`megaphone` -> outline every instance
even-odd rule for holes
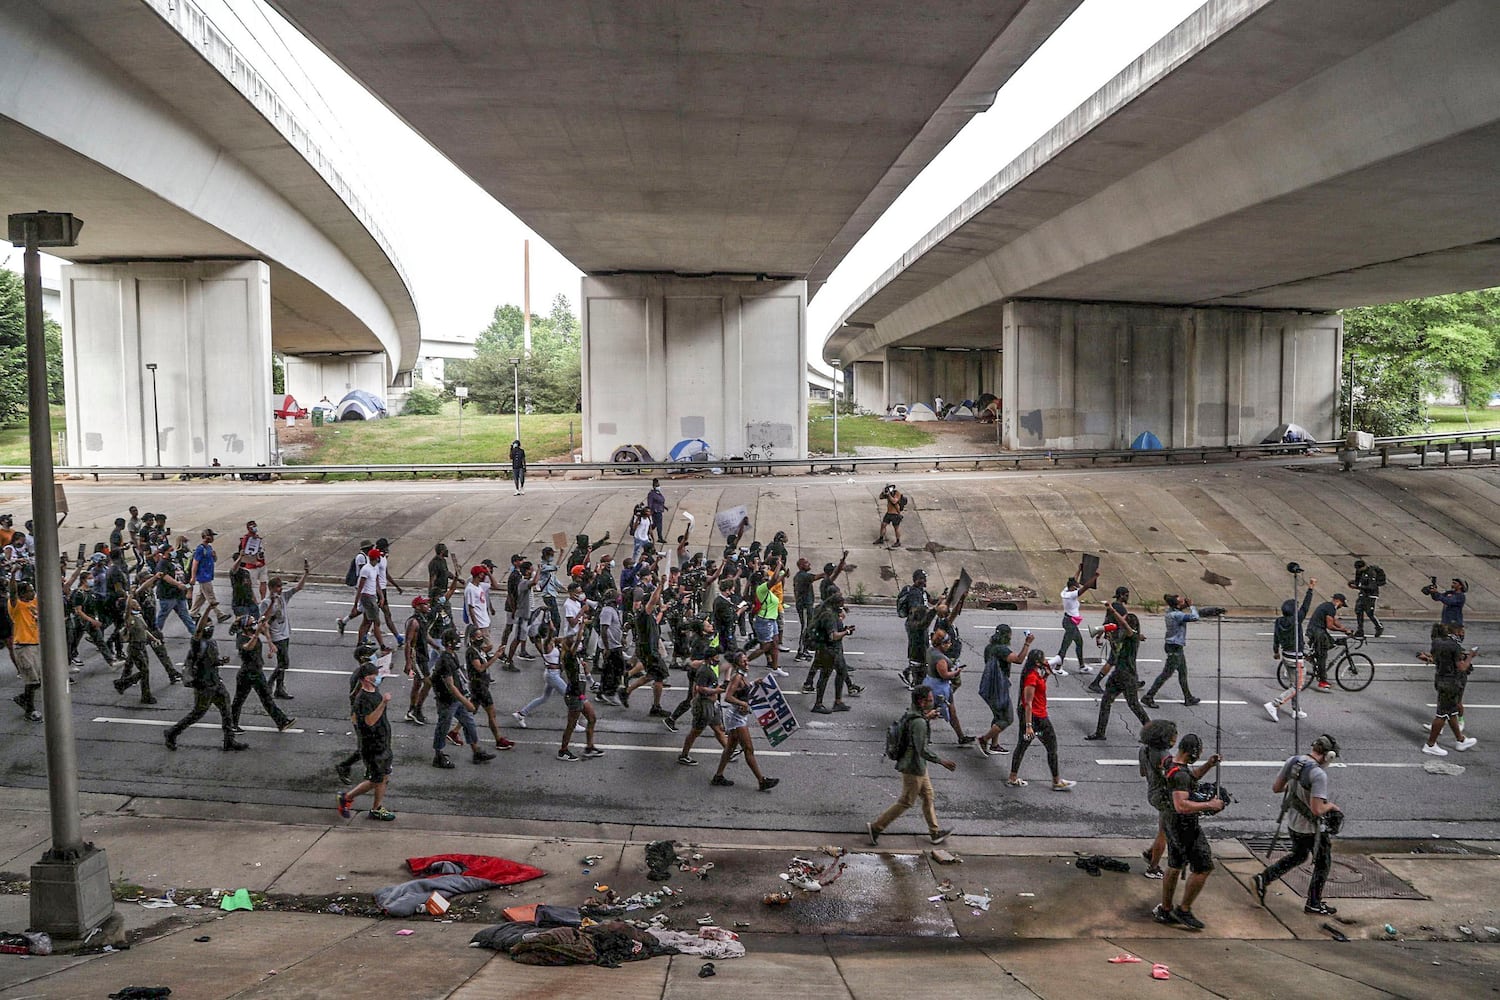
[[[1101,626],[1089,626],[1089,634],[1091,638],[1097,639],[1103,635],[1113,635],[1118,629],[1118,623],[1109,623]]]

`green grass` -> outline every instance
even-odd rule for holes
[[[0,428],[0,465],[30,466],[29,440],[29,425],[28,421],[23,420],[18,423]],[[51,405],[50,409],[53,444],[54,462],[58,458],[56,442],[58,432],[66,431],[65,411],[62,405]]]
[[[315,430],[317,442],[291,462],[295,465],[508,463],[509,446],[515,435],[515,415],[477,414],[471,407],[463,414],[463,440],[459,440],[458,404],[448,400],[439,416],[401,416],[380,420],[329,423]],[[581,441],[581,417],[577,414],[522,414],[520,434],[530,462],[564,457],[569,452],[569,427],[571,423],[574,443]]]
[[[1434,405],[1427,408],[1430,426],[1425,433],[1459,433],[1471,430],[1481,430],[1500,427],[1500,409],[1474,408],[1467,411],[1467,420],[1464,406],[1442,406]]]
[[[932,434],[916,425],[899,422],[887,422],[876,416],[849,416],[839,414],[839,454],[853,454],[853,449],[860,446],[899,449],[919,447],[928,444],[934,439]],[[829,403],[809,403],[808,447],[811,453],[833,454],[833,432],[832,409]]]

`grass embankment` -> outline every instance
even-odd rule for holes
[[[458,403],[449,400],[439,416],[403,416],[373,421],[348,421],[325,424],[321,429],[308,426],[296,434],[299,439],[310,433],[313,441],[288,465],[508,463],[509,446],[515,437],[515,415],[478,414],[470,407],[463,415],[463,438],[459,440]],[[579,414],[522,414],[521,435],[530,462],[565,457],[569,451],[569,425],[576,443],[582,430]]]
[[[0,465],[30,466],[29,440],[29,423],[24,420],[16,424],[0,427]],[[57,434],[66,430],[65,408],[61,405],[51,405],[50,410],[54,461],[58,459]]]
[[[1414,433],[1460,433],[1472,430],[1482,430],[1500,427],[1500,410],[1485,408],[1472,408],[1467,411],[1461,406],[1442,406],[1434,405],[1428,407],[1429,427],[1426,431],[1419,429]]]
[[[920,447],[931,443],[935,437],[919,425],[899,421],[887,422],[876,416],[848,416],[841,414],[838,421],[840,455],[852,455],[855,447],[875,447],[891,449],[902,449]],[[833,455],[833,425],[831,404],[825,403],[809,403],[808,447],[811,453]]]

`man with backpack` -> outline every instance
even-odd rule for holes
[[[206,714],[210,706],[216,708],[220,715],[223,738],[222,746],[225,751],[243,751],[249,749],[247,745],[236,740],[227,690],[222,682],[219,667],[228,659],[221,656],[213,634],[215,626],[212,614],[205,612],[199,619],[198,627],[192,639],[185,668],[187,684],[194,692],[194,705],[189,713],[166,732],[164,741],[168,750],[177,750],[177,738]]]
[[[871,845],[877,845],[880,836],[895,820],[920,799],[931,843],[941,845],[950,835],[952,830],[939,827],[935,809],[935,793],[927,771],[927,762],[937,763],[951,772],[957,768],[954,761],[939,757],[930,750],[930,720],[937,714],[932,689],[920,685],[911,692],[911,708],[887,730],[886,758],[895,761],[895,766],[902,776],[902,792],[897,801],[866,827]]]
[[[1313,873],[1306,892],[1304,912],[1311,915],[1334,915],[1336,910],[1322,901],[1322,892],[1331,868],[1330,836],[1341,826],[1342,814],[1328,796],[1329,778],[1326,768],[1337,759],[1339,748],[1337,739],[1324,733],[1312,742],[1307,755],[1295,755],[1287,759],[1272,786],[1272,791],[1284,795],[1282,813],[1286,818],[1293,850],[1252,878],[1252,891],[1263,906],[1268,885],[1313,857]]]
[[[1164,876],[1161,902],[1153,910],[1152,916],[1158,923],[1184,926],[1193,930],[1201,930],[1206,926],[1193,912],[1192,907],[1214,866],[1211,847],[1200,825],[1201,814],[1219,812],[1225,807],[1224,798],[1217,796],[1203,801],[1193,797],[1197,781],[1221,760],[1216,753],[1199,765],[1203,749],[1202,739],[1197,735],[1190,733],[1180,737],[1175,755],[1163,765],[1163,773],[1168,809],[1162,811],[1168,851],[1168,866]],[[1173,905],[1177,884],[1184,868],[1191,870],[1179,905]]]
[[[918,686],[925,675],[927,650],[927,626],[932,616],[932,603],[926,589],[927,579],[925,571],[918,569],[913,572],[911,584],[902,588],[897,597],[896,612],[904,619],[907,637],[907,668],[901,675],[901,680],[909,689]]]
[[[1376,615],[1376,607],[1381,587],[1385,585],[1386,579],[1384,570],[1378,566],[1369,565],[1363,559],[1355,561],[1354,566],[1355,573],[1348,585],[1357,589],[1358,593],[1355,604],[1356,626],[1355,637],[1364,638],[1364,626],[1366,615],[1375,629],[1375,638],[1383,636],[1383,626]]]
[[[909,499],[900,492],[894,484],[889,484],[879,495],[878,500],[884,502],[885,508],[880,524],[879,535],[873,544],[882,545],[886,543],[887,526],[894,530],[894,540],[891,544],[892,548],[901,547],[901,537],[900,528]]]

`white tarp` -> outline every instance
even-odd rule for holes
[[[905,419],[909,422],[934,421],[938,419],[932,408],[926,404],[920,403],[915,403],[910,405]]]

